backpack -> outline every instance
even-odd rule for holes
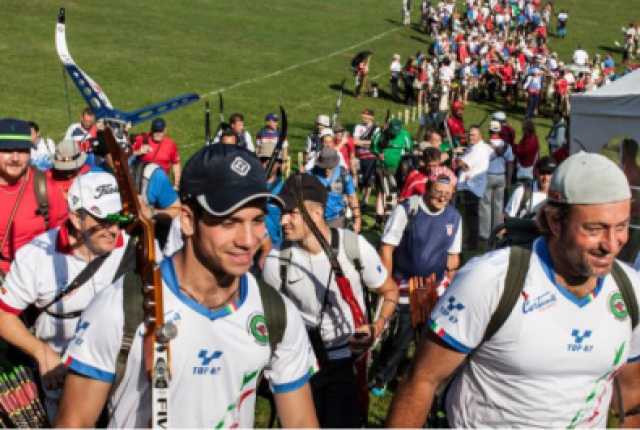
[[[38,206],[38,214],[44,218],[45,225],[47,232],[50,228],[50,215],[49,211],[50,207],[48,196],[47,181],[46,173],[36,168],[31,168],[34,175],[34,192]]]
[[[132,176],[133,177],[137,193],[141,196],[145,205],[149,205],[147,192],[151,177],[156,170],[160,168],[158,164],[151,162],[146,162],[141,160],[137,160],[132,164],[130,168]]]

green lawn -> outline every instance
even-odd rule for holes
[[[348,128],[357,122],[364,107],[374,108],[380,121],[389,107],[395,114],[406,107],[383,98],[358,100],[352,97],[353,79],[348,67],[350,58],[361,50],[373,50],[370,77],[384,90],[388,90],[388,67],[393,53],[406,56],[427,48],[429,39],[411,28],[398,26],[400,1],[354,0],[273,0],[269,2],[205,0],[182,2],[165,0],[125,1],[67,1],[62,4],[38,0],[1,0],[0,7],[4,19],[0,32],[0,54],[4,59],[0,72],[3,89],[0,99],[0,117],[14,117],[36,120],[44,133],[59,142],[68,124],[62,67],[55,51],[54,32],[59,6],[67,8],[67,34],[70,51],[75,60],[105,91],[117,109],[130,110],[189,92],[196,92],[212,103],[212,121],[217,122],[217,92],[223,93],[227,118],[233,111],[245,114],[247,127],[253,134],[262,126],[264,115],[284,105],[289,117],[289,137],[292,152],[299,151],[318,114],[332,114],[339,83],[348,78],[340,118]],[[569,14],[568,35],[562,42],[550,37],[550,45],[568,63],[579,42],[591,54],[615,48],[614,41],[624,41],[619,28],[640,17],[640,0],[556,0],[556,9],[566,8]],[[204,143],[204,103],[200,102],[167,115],[168,133],[179,144],[183,161]],[[467,125],[477,122],[500,107],[494,104],[471,105],[464,111]],[[370,417],[371,426],[382,426],[391,397],[389,393],[385,398],[373,400]],[[74,123],[84,105],[83,100],[69,79],[71,109]],[[549,119],[539,120],[538,134],[542,143],[549,127]],[[265,425],[264,405],[260,404],[257,425]],[[509,113],[518,130],[522,112]],[[131,131],[147,131],[149,124],[142,124]],[[366,232],[372,243],[378,240],[377,234]],[[413,134],[418,128],[413,121],[408,127]],[[374,220],[365,216],[365,226],[370,227]],[[616,51],[613,58],[620,61],[621,51]]]

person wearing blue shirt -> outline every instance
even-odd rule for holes
[[[344,228],[346,224],[346,208],[345,196],[346,194],[353,218],[353,230],[359,233],[361,225],[361,215],[356,192],[352,176],[347,171],[345,167],[341,165],[340,155],[335,148],[325,146],[322,150],[314,167],[310,173],[317,177],[327,189],[328,195],[327,202],[325,208],[325,220],[330,227]]]

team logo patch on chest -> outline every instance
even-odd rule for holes
[[[269,334],[264,315],[260,313],[254,313],[249,316],[248,323],[248,331],[254,338],[258,344],[263,345],[267,345],[269,338]]]
[[[628,315],[628,311],[622,295],[621,293],[617,292],[611,294],[608,301],[609,305],[609,309],[616,319],[621,320],[621,321],[626,319]]]

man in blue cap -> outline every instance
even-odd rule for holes
[[[17,250],[37,236],[61,224],[67,216],[67,204],[58,187],[42,172],[30,168],[30,152],[35,146],[31,140],[31,129],[26,121],[9,118],[0,119],[0,208],[0,277],[0,284],[16,254]]]
[[[174,187],[177,191],[179,187],[181,174],[181,169],[179,152],[176,143],[171,139],[166,136],[166,121],[162,118],[157,118],[152,121],[150,133],[145,133],[138,136],[133,145],[134,155],[140,157],[141,161],[156,163],[170,176],[170,168],[173,172],[174,180]]]
[[[265,117],[265,126],[258,131],[256,135],[256,150],[264,143],[277,143],[279,130],[278,126],[280,119],[275,113],[268,113]],[[287,161],[288,151],[288,141],[286,138],[284,142],[282,148],[283,160]]]
[[[230,145],[208,145],[194,154],[186,164],[180,190],[181,205],[180,221],[184,242],[182,249],[163,260],[160,266],[165,315],[177,322],[177,335],[171,342],[171,380],[167,427],[217,428],[249,428],[254,426],[254,409],[259,376],[263,370],[273,392],[281,424],[286,428],[318,427],[309,381],[318,368],[301,315],[289,300],[282,298],[285,316],[280,342],[272,349],[268,338],[278,330],[269,324],[261,290],[249,270],[256,252],[265,237],[265,220],[267,197],[271,203],[282,205],[282,200],[269,192],[265,173],[258,159],[248,150]],[[123,288],[116,282],[97,296],[82,315],[83,326],[65,353],[64,362],[70,369],[56,422],[59,427],[92,427],[109,395],[111,384],[115,381],[117,360],[123,337]],[[150,424],[151,386],[143,365],[145,358],[141,336],[134,336],[124,376],[110,403],[110,427],[144,427]]]

